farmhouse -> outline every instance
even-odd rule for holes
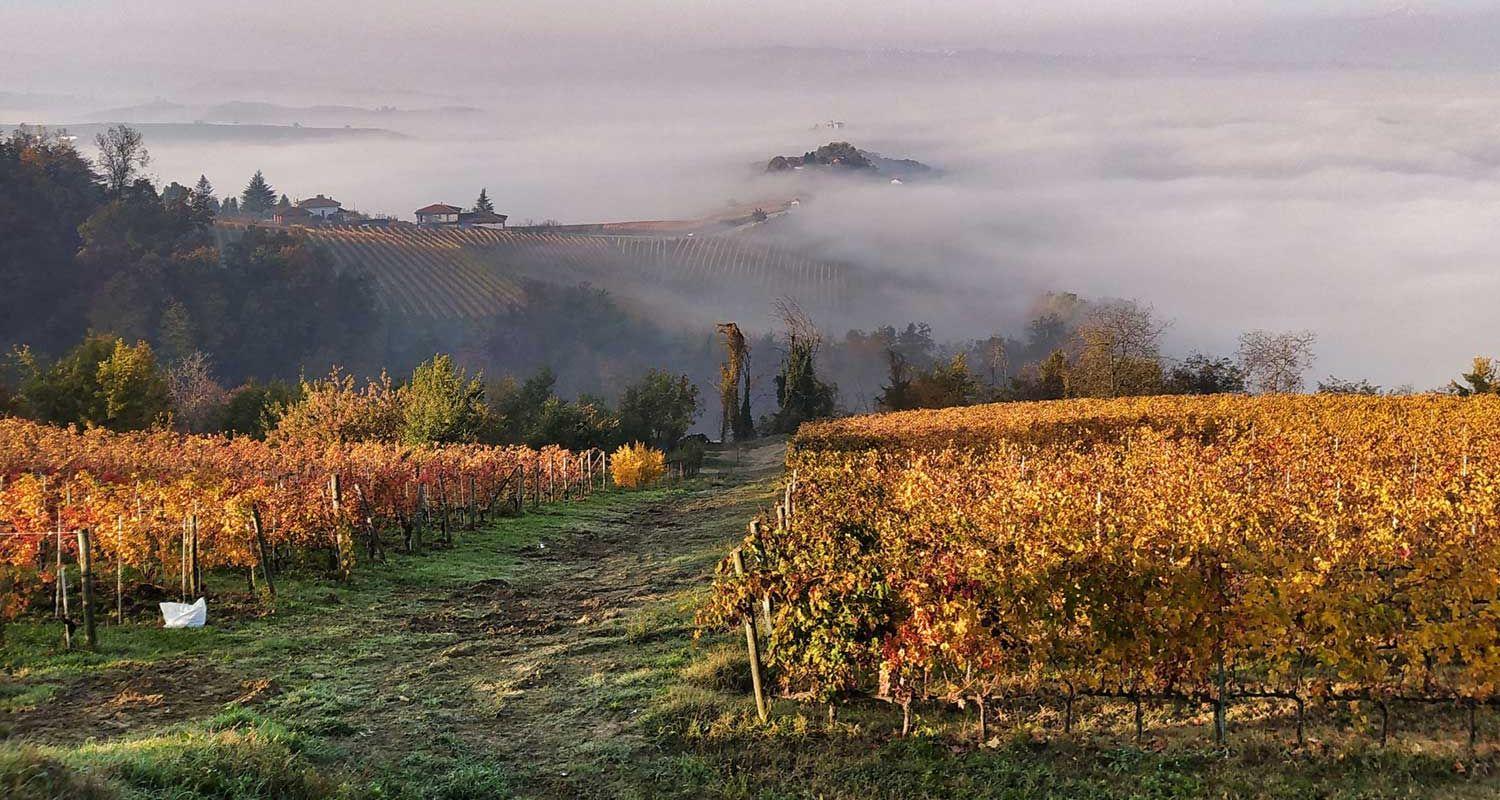
[[[277,224],[290,225],[307,225],[319,218],[308,210],[299,206],[289,206],[279,207],[273,213],[273,222]]]
[[[442,203],[435,203],[416,210],[415,214],[418,224],[425,225],[458,225],[459,217],[462,212],[460,208]]]
[[[321,220],[327,220],[335,218],[341,215],[342,211],[341,203],[331,198],[325,197],[322,193],[317,196],[299,201],[296,206],[306,211],[311,215]]]
[[[495,229],[504,228],[508,219],[507,215],[484,211],[477,211],[473,212],[460,212],[458,223],[459,227],[474,227]]]

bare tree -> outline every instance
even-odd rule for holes
[[[1157,320],[1151,307],[1129,300],[1116,300],[1093,306],[1079,327],[1078,335],[1082,345],[1075,371],[1075,384],[1079,393],[1086,396],[1111,397],[1147,394],[1158,391],[1161,384],[1160,340],[1168,324]]]
[[[811,354],[816,354],[822,343],[822,334],[809,316],[795,299],[790,297],[781,297],[774,302],[774,311],[778,319],[782,322],[784,334],[790,345],[805,345]]]
[[[209,431],[215,421],[215,416],[227,397],[226,391],[214,380],[212,363],[209,357],[200,351],[194,351],[168,368],[169,392],[177,423],[188,431],[196,433]]]
[[[1316,334],[1309,330],[1282,332],[1255,330],[1244,333],[1239,339],[1239,360],[1249,386],[1253,391],[1264,393],[1290,393],[1299,391],[1303,386],[1303,375],[1311,366],[1315,358],[1312,348],[1316,341]]]
[[[104,173],[109,191],[119,193],[129,185],[137,172],[151,162],[141,132],[120,123],[96,135],[95,142],[100,151],[99,166]]]
[[[989,372],[989,382],[991,389],[998,389],[1001,382],[1008,377],[1009,363],[1009,358],[1004,338],[998,335],[993,335],[983,342],[983,352],[984,362]]]

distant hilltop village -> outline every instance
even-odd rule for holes
[[[768,173],[781,173],[807,171],[819,171],[888,176],[893,184],[899,184],[907,179],[934,175],[936,171],[927,165],[913,159],[891,159],[869,151],[862,150],[845,141],[828,143],[800,156],[775,156],[767,164],[764,170]]]

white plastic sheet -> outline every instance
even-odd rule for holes
[[[165,628],[199,628],[205,626],[207,610],[205,598],[200,597],[196,602],[191,604],[171,602],[163,602],[159,604],[163,615]]]

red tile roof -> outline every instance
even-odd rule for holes
[[[461,209],[450,205],[440,203],[436,203],[419,209],[415,212],[417,215],[436,214],[456,214],[460,213]]]
[[[301,200],[296,205],[302,208],[327,208],[331,207],[336,208],[341,207],[341,203],[330,198],[319,195],[317,197]]]

